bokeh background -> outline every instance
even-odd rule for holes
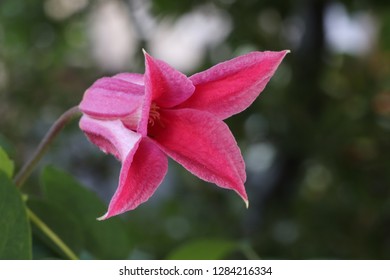
[[[248,178],[246,186],[250,201],[248,211],[236,194],[199,180],[171,160],[167,178],[152,198],[137,209],[121,216],[128,229],[128,259],[163,259],[182,246],[214,250],[193,245],[229,242],[240,244],[240,249],[230,250],[223,258],[304,259],[390,259],[390,3],[386,0],[301,0],[297,1],[257,0],[174,1],[166,0],[0,0],[0,143],[9,152],[19,168],[32,152],[55,119],[68,108],[79,103],[85,90],[98,78],[121,72],[144,72],[142,48],[189,75],[207,68],[221,61],[255,50],[291,50],[262,94],[248,110],[227,120],[240,146],[246,162]],[[107,204],[116,187],[120,164],[89,143],[74,121],[57,140],[41,165],[54,164],[67,171],[97,193]],[[26,192],[39,193],[37,171],[26,188]]]

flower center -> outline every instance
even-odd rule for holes
[[[154,126],[155,123],[158,122],[160,123],[160,116],[159,109],[161,108],[154,103],[152,103],[150,109],[148,122],[150,126]]]

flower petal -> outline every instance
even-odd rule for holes
[[[195,92],[189,99],[179,106],[181,108],[192,108],[207,111],[215,115],[221,119],[225,119],[246,109],[257,97],[264,88],[274,73],[284,57],[290,51],[272,52],[253,52],[236,58],[219,64],[205,71],[196,74],[190,77],[190,79],[196,87]]]
[[[140,133],[146,137],[149,118],[149,114],[152,101],[156,103],[159,107],[168,108],[175,106],[187,99],[193,94],[194,90],[192,83],[187,77],[164,62],[155,59],[145,52],[145,73],[144,77],[145,87],[145,93],[144,102],[142,107],[141,118],[137,130]]]
[[[98,220],[103,220],[108,218],[134,209],[150,198],[161,183],[167,172],[168,166],[167,157],[156,145],[146,138],[143,138],[140,143],[134,155],[130,154],[123,163],[120,174],[119,185],[110,203],[107,213]]]
[[[143,74],[135,73],[119,73],[112,77],[118,79],[119,79],[132,83],[144,86],[144,76]]]
[[[79,125],[82,131],[86,134],[90,141],[100,148],[103,152],[113,154],[118,160],[122,161],[126,159],[131,151],[137,146],[141,138],[141,135],[130,130],[126,128],[120,120],[104,121],[106,120],[97,120],[85,115],[84,114],[80,120]]]
[[[206,181],[214,183],[221,187],[234,190],[247,202],[247,197],[244,186],[244,183],[246,179],[245,166],[240,150],[234,138],[226,124],[212,115],[201,111],[190,109],[170,110],[160,110],[161,124],[157,124],[149,129],[149,136],[156,141],[162,150],[172,158],[178,162],[195,175]]]
[[[142,108],[140,121],[137,130],[140,133],[146,137],[148,125],[150,108],[153,101],[160,107],[169,108],[181,103],[189,97],[194,91],[194,87],[187,77],[164,62],[155,59],[144,51],[145,59],[145,73],[144,77],[145,87],[145,93],[144,102]]]
[[[144,93],[144,86],[131,82],[122,79],[123,75],[122,78],[102,78],[96,81],[85,93],[79,107],[82,112],[95,118],[110,119],[122,118],[130,115],[138,109],[141,106]]]
[[[152,87],[152,100],[159,106],[165,108],[170,108],[175,106],[181,103],[190,97],[193,93],[195,88],[190,80],[183,74],[170,66],[166,63],[160,60],[155,59],[151,56],[145,52],[146,70],[148,74],[148,81]]]

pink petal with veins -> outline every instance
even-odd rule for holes
[[[145,52],[145,73],[144,77],[145,87],[145,91],[144,102],[142,108],[141,118],[137,130],[140,133],[146,137],[149,118],[150,107],[153,101],[158,106],[164,108],[169,108],[181,103],[192,95],[194,91],[194,87],[191,81],[186,76],[160,60],[155,59]]]
[[[152,99],[159,107],[166,108],[171,108],[187,100],[194,92],[195,88],[191,81],[187,77],[187,76],[178,71],[163,61],[155,59],[146,53],[145,52],[146,68],[148,75],[149,82],[152,87]]]
[[[153,143],[148,138],[143,138],[140,142],[134,156],[130,155],[123,163],[120,173],[119,185],[110,203],[107,213],[98,220],[103,220],[115,215],[134,209],[150,198],[161,183],[167,172],[168,166],[167,156]]]
[[[79,106],[80,110],[84,113],[93,117],[103,119],[113,119],[125,117],[135,112],[141,105],[143,101],[144,87],[140,85],[117,78],[101,78],[94,83],[85,93],[82,101]]]
[[[135,84],[142,85],[143,87],[144,83],[144,76],[143,74],[135,73],[119,73],[112,77],[113,78],[119,79]]]
[[[171,110],[161,110],[161,122],[163,126],[157,125],[153,126],[150,130],[149,135],[160,147],[164,152],[195,175],[206,181],[214,183],[223,188],[231,189],[237,192],[247,204],[247,196],[245,190],[244,183],[246,179],[245,169],[245,165],[238,146],[234,138],[226,124],[209,113],[191,109]]]
[[[113,154],[118,160],[122,161],[127,158],[129,154],[138,144],[141,138],[141,135],[126,128],[121,121],[118,120],[106,121],[95,119],[85,115],[83,115],[79,123],[81,129],[88,137],[90,141],[100,148],[103,152]]]
[[[258,96],[265,87],[288,51],[274,52],[253,52],[216,65],[205,71],[195,74],[189,78],[194,84],[196,88],[194,94],[185,102],[178,107],[182,108],[191,108],[209,112],[221,119],[225,119],[246,109]]]

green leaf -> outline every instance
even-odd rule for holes
[[[69,175],[59,170],[52,167],[48,167],[43,170],[42,181],[45,195],[47,199],[73,216],[81,224],[86,244],[86,249],[96,257],[102,259],[122,259],[128,257],[130,250],[130,244],[124,223],[118,217],[99,222],[95,218],[106,211],[106,206],[97,195],[86,188],[79,183]]]
[[[2,147],[2,148],[9,157],[13,157],[14,156],[16,151],[15,148],[9,139],[7,139],[1,132],[0,134],[0,147]]]
[[[7,154],[1,146],[0,149],[0,171],[2,171],[10,178],[12,177],[14,170],[14,164],[12,160],[10,160]]]
[[[226,240],[222,240],[216,239],[217,240],[207,239],[203,239],[190,242],[183,245],[170,253],[167,259],[176,260],[217,260],[225,258],[229,253],[231,253],[237,249],[238,245],[234,242]]]
[[[4,172],[0,172],[0,259],[31,259],[32,255],[31,234],[30,225],[27,218],[26,207],[19,192]]]
[[[27,202],[29,208],[69,247],[74,253],[78,254],[82,249],[84,242],[84,236],[81,228],[82,226],[77,219],[76,219],[70,214],[51,202],[30,198]],[[64,258],[67,258],[54,242],[50,239],[39,229],[33,227],[34,234],[48,246],[58,254]]]

